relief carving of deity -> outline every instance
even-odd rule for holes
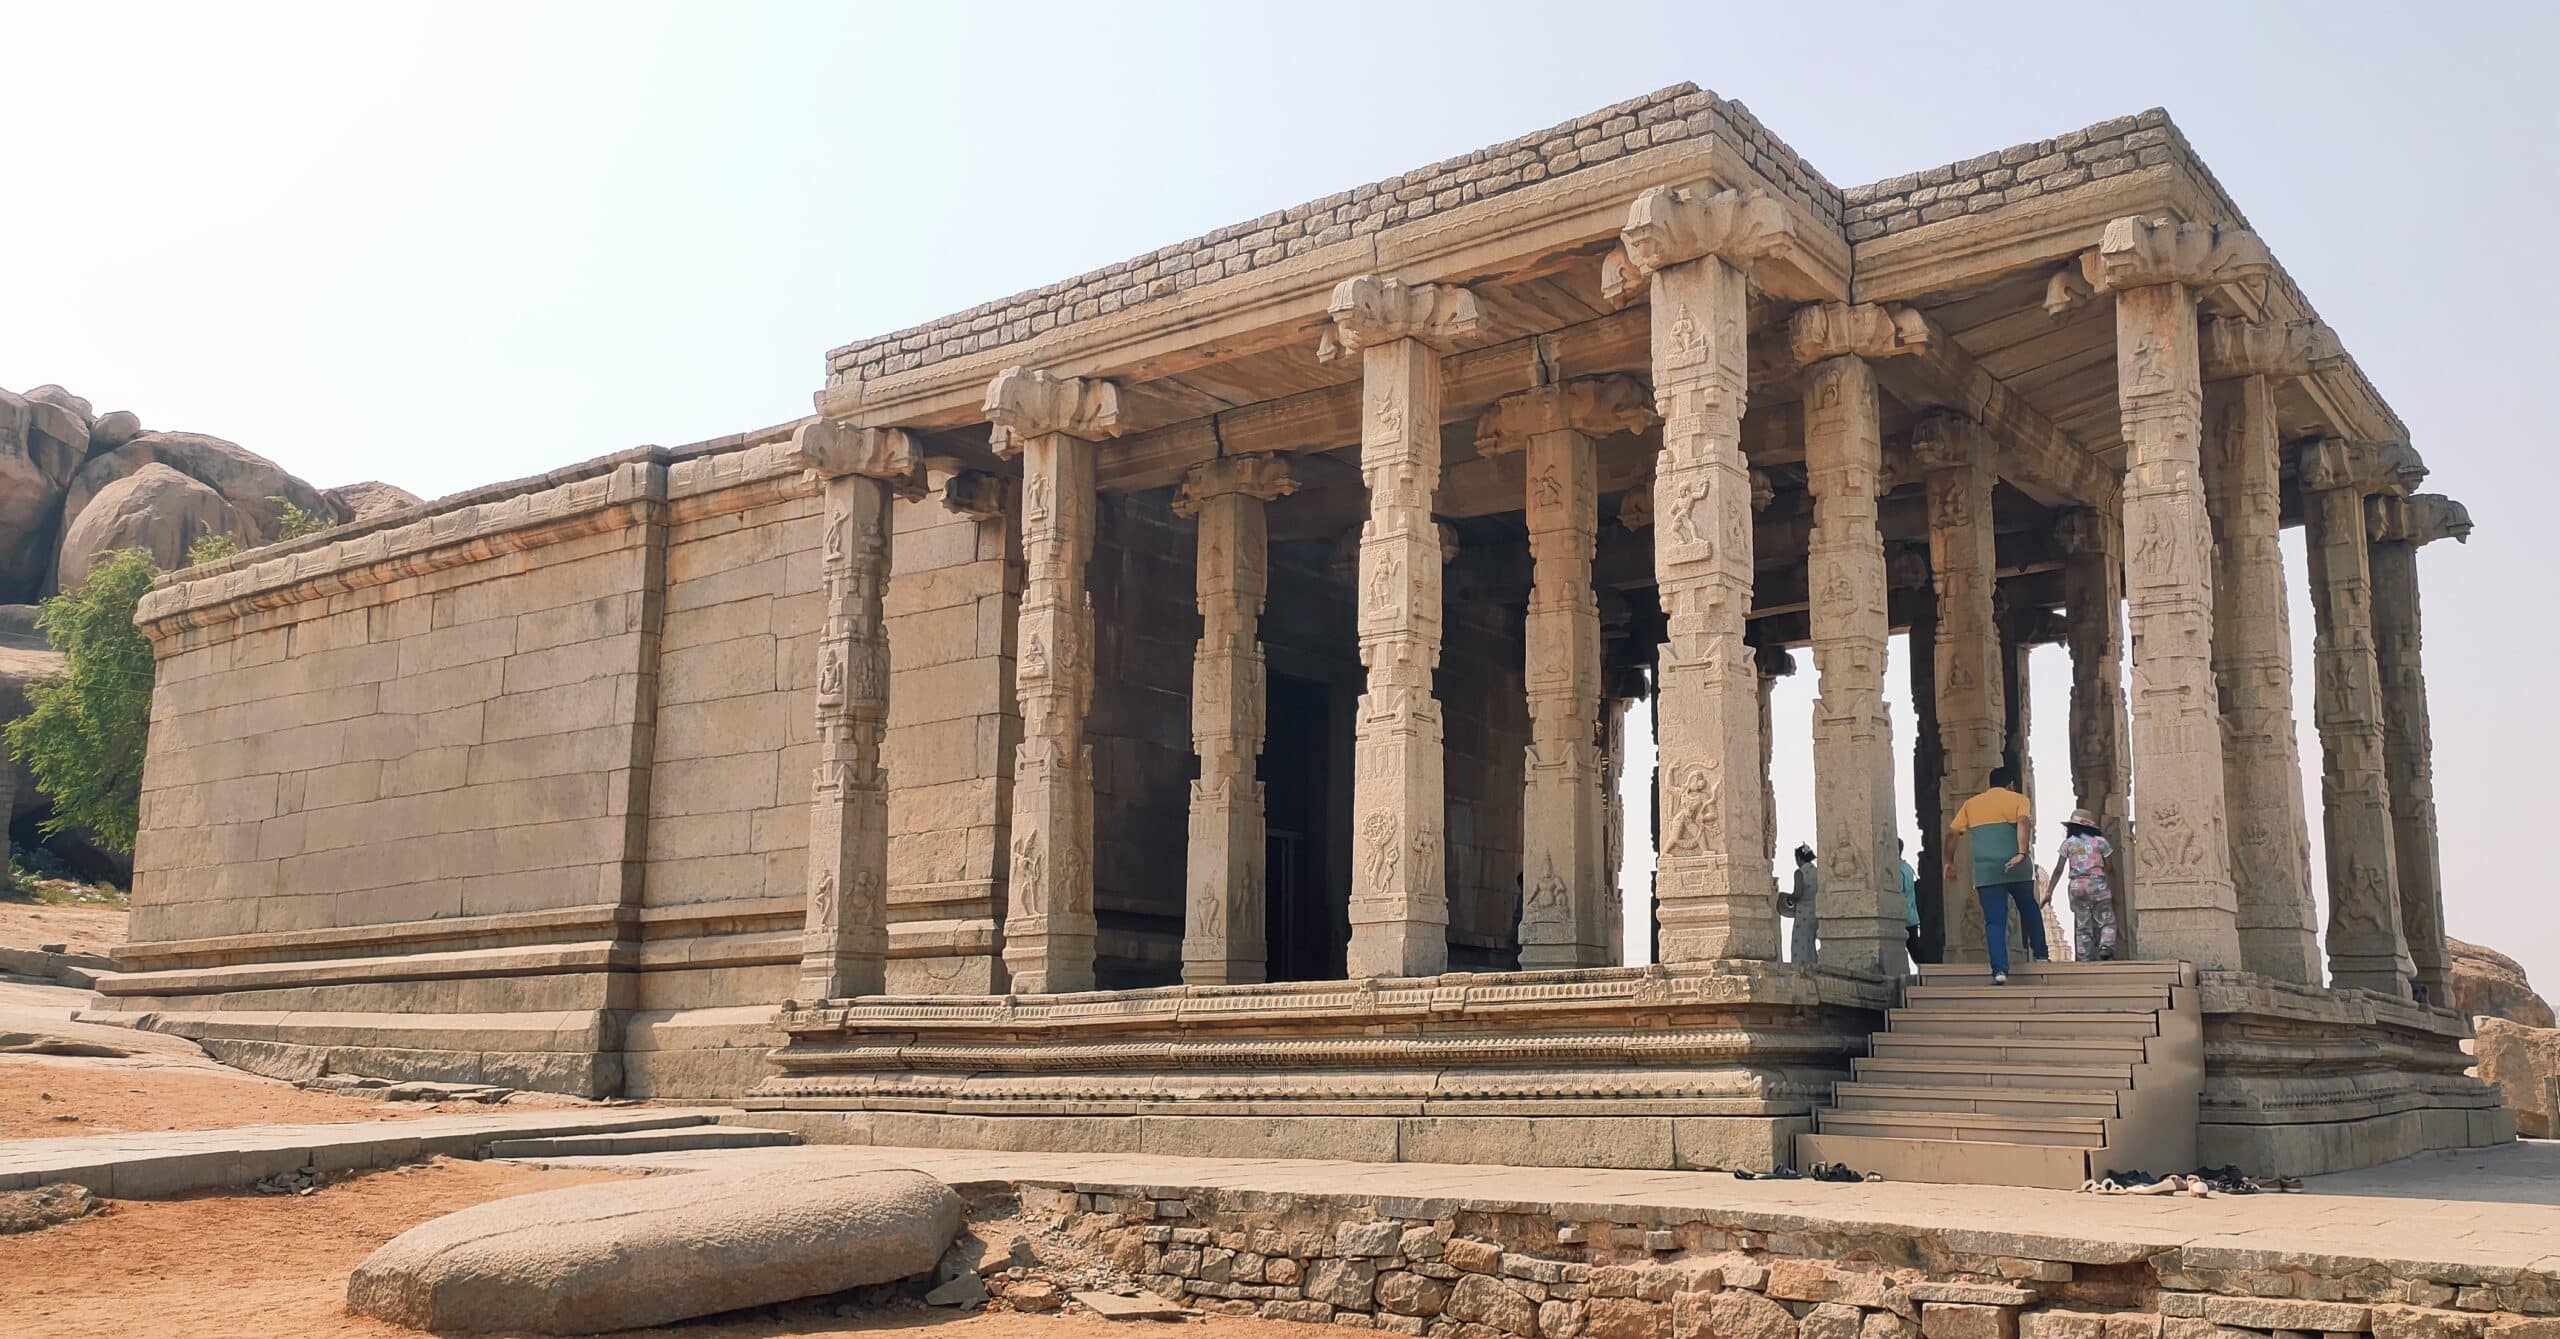
[[[1691,764],[1675,778],[1674,810],[1665,826],[1664,853],[1683,856],[1704,856],[1718,840],[1721,829],[1720,803],[1721,779],[1704,764]]]
[[[1047,676],[1049,665],[1045,645],[1040,635],[1035,632],[1029,639],[1022,652],[1020,669],[1023,675],[1033,677]]]
[[[829,564],[837,563],[844,558],[847,550],[847,531],[851,517],[841,511],[830,517],[824,536],[824,557]]]
[[[1416,829],[1412,842],[1412,850],[1415,860],[1416,888],[1429,889],[1438,882],[1439,832],[1436,824],[1427,821]]]
[[[819,695],[822,700],[837,701],[843,699],[845,683],[845,668],[842,647],[829,646],[822,658],[818,684]]]
[[[1398,881],[1401,823],[1399,816],[1391,811],[1382,810],[1371,813],[1363,822],[1364,872],[1374,893],[1393,895],[1398,889]]]
[[[1563,921],[1566,916],[1567,887],[1555,869],[1553,855],[1546,856],[1544,873],[1527,894],[1526,909],[1528,919],[1538,922]]]
[[[1031,472],[1026,480],[1024,490],[1026,520],[1045,521],[1051,514],[1051,484],[1045,473]]]
[[[1071,845],[1059,857],[1059,881],[1057,907],[1062,913],[1090,912],[1092,893],[1086,854],[1081,848]]]
[[[1551,462],[1536,479],[1537,503],[1541,508],[1552,508],[1563,502],[1563,487],[1556,468]]]
[[[1192,904],[1192,923],[1198,940],[1205,944],[1222,945],[1226,942],[1225,909],[1214,882],[1203,882],[1198,889]]]
[[[1047,911],[1046,869],[1039,830],[1034,829],[1016,838],[1011,847],[1013,862],[1012,882],[1015,903],[1025,915],[1039,915]]]
[[[837,904],[835,880],[832,872],[821,872],[812,897],[813,922],[820,929],[831,929],[837,924]]]
[[[1700,558],[1710,560],[1715,556],[1715,541],[1711,533],[1701,529],[1698,524],[1698,511],[1708,500],[1710,489],[1706,480],[1693,477],[1681,482],[1671,497],[1670,526],[1673,535],[1680,541],[1697,546]]]
[[[1374,571],[1370,580],[1369,607],[1373,612],[1384,613],[1393,610],[1402,576],[1401,559],[1389,555]]]

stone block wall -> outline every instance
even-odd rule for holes
[[[1095,616],[1095,690],[1087,729],[1094,757],[1097,986],[1106,990],[1172,984],[1180,979],[1190,782],[1197,770],[1191,737],[1192,666],[1201,623],[1195,604],[1196,524],[1171,512],[1170,495],[1161,490],[1139,495],[1105,495],[1097,519],[1097,545],[1088,574]]]
[[[1522,894],[1524,757],[1530,736],[1524,669],[1523,606],[1486,598],[1462,598],[1452,591],[1445,624],[1447,641],[1435,683],[1446,721],[1446,814],[1450,963],[1452,970],[1512,970],[1518,967],[1518,919]]]

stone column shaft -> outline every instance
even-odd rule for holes
[[[1268,591],[1267,501],[1296,488],[1278,457],[1244,456],[1217,459],[1193,469],[1174,501],[1177,514],[1197,516],[1196,603],[1203,622],[1192,675],[1192,732],[1200,773],[1190,787],[1183,978],[1188,985],[1252,983],[1266,980],[1264,787],[1256,771],[1266,734],[1266,679],[1257,625]]]
[[[810,899],[798,991],[804,997],[828,1000],[883,993],[886,984],[887,776],[879,761],[887,721],[889,664],[883,605],[891,552],[893,481],[912,477],[918,460],[909,434],[895,429],[855,429],[821,419],[803,427],[794,438],[794,455],[819,481],[823,499],[821,554],[824,609],[815,700],[819,759],[812,781],[809,841]]]
[[[1074,993],[1094,988],[1093,791],[1091,750],[1085,736],[1093,679],[1093,615],[1086,574],[1096,535],[1096,437],[1116,430],[1117,398],[1113,385],[1013,368],[991,384],[987,406],[999,453],[1019,459],[1023,477],[1020,504],[1025,580],[1018,621],[1016,685],[1023,725],[1013,788],[1010,897],[1002,950],[1014,993]]]
[[[1838,355],[1813,365],[1805,380],[1806,469],[1815,507],[1809,547],[1811,640],[1818,682],[1813,718],[1816,835],[1821,868],[1819,959],[1824,965],[1880,975],[1899,975],[1905,948],[1897,862],[1893,739],[1883,688],[1890,635],[1887,569],[1876,504],[1881,466],[1880,413],[1874,371],[1863,358]]]
[[[1436,974],[1446,969],[1448,912],[1443,851],[1446,807],[1442,717],[1432,682],[1442,646],[1442,551],[1433,509],[1441,462],[1441,354],[1455,337],[1474,328],[1474,301],[1465,291],[1363,275],[1338,285],[1331,304],[1336,329],[1327,346],[1359,353],[1363,382],[1361,461],[1371,506],[1360,536],[1357,627],[1367,683],[1358,707],[1352,804],[1355,846],[1347,967],[1353,977],[1410,977]]]
[[[2406,997],[2413,972],[2399,904],[2396,850],[2384,756],[2383,708],[2374,643],[2364,500],[2365,480],[2350,444],[2330,438],[2304,447],[2299,465],[2315,623],[2315,722],[2323,748],[2323,825],[2329,889],[2328,946],[2332,984]]]
[[[2439,495],[2404,498],[2385,496],[2368,499],[2369,563],[2372,586],[2373,631],[2385,723],[2384,762],[2391,803],[2394,852],[2402,926],[2416,981],[2432,1004],[2450,1008],[2452,999],[2445,935],[2440,853],[2432,774],[2432,738],[2428,697],[2421,661],[2421,624],[2417,561],[2417,548],[2439,537],[2467,538],[2470,527],[2467,511]]]
[[[2323,984],[2310,877],[2308,830],[2294,716],[2288,600],[2280,543],[2279,452],[2272,378],[2254,374],[2209,383],[2205,389],[2205,492],[2214,534],[2213,669],[2219,692],[2227,814],[2242,966],[2261,975],[2300,985]]]
[[[2118,928],[2119,957],[2135,958],[2134,882],[2138,875],[2129,826],[2131,778],[2126,700],[2123,693],[2122,536],[2120,517],[2076,507],[2057,517],[2058,536],[2064,552],[2065,635],[2072,666],[2069,731],[2074,806],[2095,815],[2113,851],[2109,871]]]
[[[1990,773],[2005,757],[2002,646],[1995,604],[1996,552],[1991,510],[1994,475],[1990,442],[1976,424],[1946,414],[1922,418],[1913,430],[1913,450],[1926,471],[1932,573],[1936,597],[1934,681],[1940,749],[1940,814],[1948,822],[1968,798],[1986,788]],[[1950,831],[1944,836],[1941,860],[1954,863],[1954,875],[1943,878],[1944,962],[1987,961],[1987,944],[1966,841]]]
[[[1486,455],[1525,455],[1525,511],[1534,577],[1525,617],[1525,680],[1531,731],[1524,772],[1523,890],[1519,942],[1522,969],[1593,967],[1611,961],[1607,907],[1617,871],[1607,866],[1605,778],[1600,726],[1602,635],[1590,568],[1596,548],[1598,481],[1594,436],[1640,428],[1652,420],[1642,386],[1622,377],[1538,387],[1500,401],[1479,426],[1478,450]]]

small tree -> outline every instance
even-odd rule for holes
[[[239,540],[228,534],[214,530],[201,535],[190,544],[184,555],[183,566],[192,567],[228,558],[242,551]]]
[[[63,676],[28,686],[30,713],[5,727],[10,750],[26,761],[40,789],[53,802],[53,814],[42,826],[47,836],[68,829],[84,829],[105,847],[130,855],[134,847],[155,666],[149,641],[133,623],[138,602],[160,573],[147,551],[121,550],[101,557],[78,588],[44,600],[37,623],[67,662]]]
[[[316,512],[303,509],[285,495],[270,495],[269,501],[277,505],[278,513],[278,541],[294,540],[332,527],[338,523],[333,516],[324,511]]]

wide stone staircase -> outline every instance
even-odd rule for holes
[[[2093,962],[2016,965],[2006,986],[1991,986],[1984,964],[1926,964],[1863,1057],[1794,1147],[1798,1168],[1834,1161],[1893,1180],[2073,1188],[2118,1168],[2180,1173],[2195,1168],[2203,1061],[2194,969],[2186,963]]]

